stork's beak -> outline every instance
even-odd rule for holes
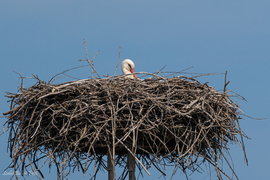
[[[134,75],[135,79],[137,79],[138,81],[137,75],[132,73],[135,73],[134,69],[132,69],[129,71]]]

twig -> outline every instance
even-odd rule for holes
[[[120,59],[121,47],[120,45],[119,47],[119,51],[118,55],[119,55],[117,62],[117,64],[114,75],[114,77],[117,71]]]
[[[86,60],[88,63],[90,67],[91,71],[91,77],[93,80],[93,71],[94,71],[91,63],[90,63],[87,49],[86,43],[84,37],[83,39],[85,48],[87,59]],[[81,61],[83,60],[78,60]]]
[[[81,65],[83,66],[79,66],[65,70],[60,73],[59,73],[55,75],[49,80],[48,84],[52,84],[52,83],[54,80],[54,78],[61,74],[63,74],[71,70],[72,70],[83,67],[88,66],[86,65]]]
[[[224,90],[224,94],[226,91],[226,87],[230,82],[229,80],[228,83],[226,79],[227,77],[227,70],[225,73],[225,77]]]

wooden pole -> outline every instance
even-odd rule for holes
[[[107,157],[107,166],[108,176],[108,180],[114,180],[114,173],[113,168],[112,153],[112,149],[110,148],[108,148]]]
[[[135,180],[135,159],[131,153],[129,152],[128,151],[127,158],[127,165],[129,176],[129,180]]]
[[[113,116],[112,121],[111,119],[112,125],[112,145],[107,148],[109,149],[108,152],[109,152],[108,155],[108,162],[107,160],[108,164],[108,180],[115,180],[115,146],[116,130],[116,124],[115,120],[116,120],[114,113],[115,115],[115,111],[114,106],[112,102],[112,99],[111,99],[109,91],[108,92],[109,98],[111,102],[111,113]]]

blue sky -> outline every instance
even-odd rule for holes
[[[18,76],[12,70],[19,72],[22,76],[31,77],[32,73],[39,76],[43,81],[49,81],[52,76],[67,69],[86,64],[77,60],[86,58],[83,42],[84,37],[86,40],[89,56],[94,56],[96,52],[100,50],[94,61],[96,69],[100,75],[113,75],[118,57],[119,46],[122,46],[121,61],[126,58],[132,59],[136,63],[135,71],[141,71],[154,72],[166,65],[165,71],[180,71],[192,66],[194,67],[187,72],[194,73],[224,73],[227,69],[229,83],[228,88],[244,96],[248,101],[235,100],[247,115],[258,118],[270,118],[269,114],[270,64],[270,10],[270,1],[266,0],[252,1],[253,0],[221,1],[207,0],[201,1],[173,0],[169,1],[153,0],[145,1],[141,0],[83,1],[61,0],[57,1],[15,0],[1,0],[0,5],[0,98],[1,113],[9,109],[5,92],[17,92]],[[269,177],[269,164],[270,156],[268,151],[270,147],[269,132],[270,124],[269,120],[255,120],[244,117],[240,122],[243,130],[252,139],[245,142],[249,165],[245,165],[240,147],[236,144],[230,146],[235,170],[239,178],[247,180],[260,179],[265,179]],[[11,160],[7,151],[7,133],[0,136],[1,172],[8,166]],[[202,83],[207,82],[218,89],[223,89],[224,75],[199,78]],[[73,71],[68,74],[79,78],[87,78],[91,75],[89,67],[85,67]],[[46,179],[55,179],[56,173],[53,168],[50,174],[48,168],[44,166],[44,172]],[[195,179],[209,179],[205,174],[195,173],[188,178]],[[152,180],[158,178],[158,173],[154,168],[150,170]],[[81,172],[70,175],[70,179],[82,178]],[[25,81],[26,88],[34,84],[34,80],[29,79]],[[173,179],[185,178],[179,171]],[[107,178],[107,172],[100,173],[100,178]],[[11,177],[0,174],[0,179],[8,179]],[[168,175],[166,179],[169,179],[172,169],[168,168]],[[58,82],[72,80],[68,78],[62,78]],[[5,122],[7,118],[1,118],[1,125]],[[33,175],[26,179],[37,179]],[[149,179],[148,175],[144,174],[145,179]],[[89,174],[83,179],[90,179]],[[121,74],[120,68],[116,74]],[[217,179],[213,174],[212,178]]]

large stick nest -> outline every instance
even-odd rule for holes
[[[112,152],[109,157],[115,154],[115,165],[126,167],[127,153],[129,152],[136,156],[136,164],[140,172],[153,166],[165,175],[165,165],[174,165],[175,171],[180,168],[185,174],[187,169],[192,171],[199,170],[201,163],[209,163],[216,171],[218,177],[226,176],[231,179],[222,169],[219,161],[224,159],[236,177],[235,172],[224,154],[228,149],[228,144],[239,142],[244,152],[243,139],[244,134],[241,129],[238,121],[240,112],[238,105],[231,100],[227,91],[219,92],[209,85],[200,83],[195,79],[184,77],[165,78],[161,76],[154,76],[148,79],[139,81],[127,79],[120,77],[110,77],[102,79],[88,79],[56,84],[48,84],[38,79],[36,84],[26,89],[22,88],[19,93],[9,93],[5,95],[11,100],[11,110],[5,113],[8,119],[4,126],[7,126],[10,131],[9,140],[9,146],[12,163],[11,167],[16,171],[33,171],[39,177],[43,177],[41,168],[47,161],[50,168],[53,163],[57,166],[58,178],[64,178],[75,169],[79,169],[85,174],[91,164],[95,166],[95,175],[91,178],[95,179],[98,171],[103,168],[107,170],[107,164],[104,162],[108,152]],[[128,168],[124,168],[123,173],[118,179],[125,179]]]

